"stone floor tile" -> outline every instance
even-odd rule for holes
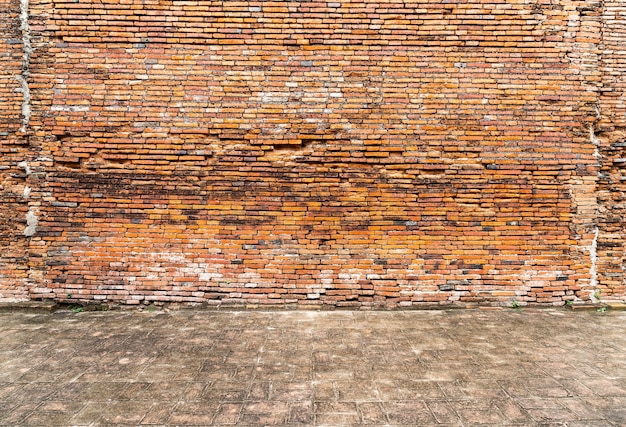
[[[140,423],[142,425],[157,425],[161,426],[166,425],[173,412],[176,405],[175,403],[167,403],[159,402],[157,403],[153,403],[151,408],[148,411]]]
[[[288,412],[288,403],[280,401],[271,400],[269,401],[257,401],[247,402],[243,404],[242,413],[247,414],[268,414],[276,412]]]
[[[16,383],[12,390],[4,396],[3,401],[13,403],[38,402],[42,402],[54,394],[55,394],[59,384],[46,382],[48,383]]]
[[[116,400],[124,401],[127,400],[141,400],[139,396],[142,396],[146,389],[150,387],[152,383],[148,382],[121,382],[118,384],[123,385],[121,392],[117,395]]]
[[[215,415],[214,420],[214,424],[219,425],[229,425],[236,424],[240,417],[243,404],[241,403],[225,403],[220,405]]]
[[[272,382],[271,387],[271,399],[273,400],[289,402],[312,400],[313,398],[313,390],[311,386],[311,381],[305,382],[296,382],[292,383],[276,382]]]
[[[313,381],[312,383],[313,397],[315,401],[321,401],[338,400],[338,394],[335,388],[335,381]]]
[[[200,414],[196,413],[183,413],[173,412],[169,418],[166,425],[187,426],[206,426],[213,425],[214,413],[204,413]],[[235,422],[225,422],[224,425],[229,424],[233,425]]]
[[[343,401],[379,401],[381,398],[377,387],[377,383],[370,381],[335,381],[335,387],[338,394],[338,400]]]
[[[477,379],[472,380],[455,381],[455,386],[459,388],[467,396],[482,398],[503,398],[507,396],[506,393],[497,380]]]
[[[10,403],[5,401],[0,401],[0,420],[1,420],[6,417],[9,413],[11,413],[13,409],[20,405],[19,404],[14,402]]]
[[[124,382],[74,382],[66,385],[53,395],[53,399],[68,401],[72,400],[77,401],[99,401],[108,402],[114,400],[118,400],[128,384]]]
[[[231,384],[227,382],[216,382],[205,388],[201,395],[202,399],[206,401],[229,402],[242,402],[247,398],[250,390],[250,385],[237,383]]]
[[[602,397],[596,398],[592,397],[590,398],[581,398],[583,405],[588,405],[600,415],[609,422],[622,426],[626,426],[626,408],[625,399],[618,397]]]
[[[567,392],[567,396],[595,396],[594,392],[590,389],[582,384],[580,382],[577,378],[568,378],[566,379],[558,379],[561,385]]]
[[[501,387],[505,392],[507,396],[514,399],[527,398],[533,398],[533,390],[529,389],[526,385],[524,379],[509,379],[507,380],[498,380],[498,382]]]
[[[598,427],[617,426],[624,425],[622,424],[618,424],[612,423],[607,420],[585,420],[583,421],[571,421],[567,422],[567,427]]]
[[[153,402],[176,402],[183,398],[185,392],[188,387],[188,382],[177,381],[163,382],[156,382],[150,383],[147,387],[136,393],[132,400],[148,401]]]
[[[449,399],[448,401],[452,408],[454,408],[457,412],[468,409],[471,410],[482,410],[486,411],[492,408],[495,404],[495,400],[487,398],[476,398],[468,397],[463,399]]]
[[[458,387],[456,381],[452,380],[446,381],[437,381],[436,383],[439,387],[443,393],[444,397],[448,399],[463,399],[468,397],[466,393],[462,389]]]
[[[28,416],[19,423],[20,426],[44,426],[48,427],[59,426],[66,426],[71,425],[71,419],[74,413],[56,412],[48,412],[37,410],[39,411],[35,412]]]
[[[626,313],[614,312],[605,314],[527,309],[514,311],[352,312],[247,312],[189,311],[150,313],[124,312],[35,315],[23,313],[0,314],[0,370],[0,425],[228,425],[251,426],[263,425],[306,426],[333,425],[451,426],[480,424],[532,426],[547,425],[626,425],[626,378],[622,375],[626,350]]]
[[[106,425],[138,425],[151,410],[152,406],[152,402],[128,401],[119,401],[109,403],[106,407],[102,419],[102,423]]]
[[[558,401],[562,405],[567,409],[573,412],[577,415],[578,419],[583,420],[587,419],[591,420],[600,418],[598,411],[579,398],[565,398]]]
[[[21,423],[22,425],[55,426],[63,426],[71,424],[71,419],[75,413],[79,412],[85,405],[83,402],[75,402],[47,401],[38,407],[36,412],[26,417]]]
[[[315,413],[315,426],[326,426],[330,427],[343,426],[347,426],[358,425],[360,422],[360,416],[356,413],[331,413],[326,412],[322,413]]]
[[[579,419],[576,413],[568,409],[564,408],[530,408],[526,410],[535,421],[540,423],[553,422],[562,422],[566,423],[570,421],[574,421]]]
[[[512,400],[508,399],[498,399],[493,401],[494,404],[500,411],[504,416],[508,423],[513,423],[526,424],[530,423],[532,419],[526,410],[521,407],[518,403]]]
[[[294,380],[294,367],[292,366],[284,365],[268,365],[256,366],[252,371],[247,377],[254,375],[255,380],[262,381],[282,381],[286,382],[289,381]]]
[[[516,400],[523,409],[536,409],[557,410],[563,408],[561,404],[559,403],[559,399],[555,398],[550,398],[533,397],[529,398],[521,398]]]
[[[480,365],[473,363],[469,363],[446,361],[434,362],[425,363],[423,369],[411,373],[411,378],[415,380],[422,380],[435,381],[439,382],[444,381],[469,380],[473,378],[473,372],[480,369]]]
[[[288,419],[288,423],[293,424],[300,424],[309,425],[313,424],[314,416],[314,410],[313,403],[310,399],[306,401],[298,401],[289,403]]]
[[[330,401],[323,401],[319,402],[315,401],[314,404],[314,408],[315,414],[334,413],[357,414],[357,409],[356,402]]]
[[[71,425],[102,425],[103,419],[107,412],[107,408],[108,404],[101,402],[86,402],[82,409],[76,413],[74,415],[71,419]]]
[[[508,420],[495,405],[486,409],[473,409],[467,408],[461,409],[457,409],[457,412],[463,423],[470,425],[484,424],[501,425],[505,425]]]
[[[283,425],[287,422],[288,414],[287,412],[273,412],[269,413],[264,413],[260,414],[256,413],[242,413],[239,419],[238,424],[244,425],[255,426],[274,426]]]
[[[394,425],[399,424],[414,425],[416,426],[436,423],[436,420],[424,401],[420,400],[413,401],[385,401],[383,404],[384,411],[386,412],[390,424]]]
[[[180,402],[174,406],[169,417],[164,425],[208,425],[212,424],[214,418],[220,406],[220,402]],[[145,419],[150,419],[151,410],[147,415]]]
[[[26,402],[13,406],[3,414],[4,413],[0,412],[0,426],[16,426],[21,425],[26,418],[36,413],[36,408],[42,404],[38,401],[34,402]]]
[[[593,391],[597,396],[608,397],[614,396],[619,397],[626,397],[626,384],[622,384],[620,380],[615,378],[601,377],[597,377],[593,378],[583,378],[578,381]],[[620,357],[624,357],[623,353]]]
[[[191,382],[186,382],[186,387],[180,400],[186,402],[194,402],[203,401],[203,394],[207,387],[210,387],[211,382],[200,382],[195,381]]]
[[[379,402],[359,402],[357,405],[358,412],[360,417],[360,423],[364,425],[384,425],[388,423],[388,419],[385,411],[383,407],[382,402],[378,401]]]
[[[12,402],[14,407],[16,405],[20,402],[14,399],[9,402],[9,397],[22,387],[23,384],[19,384],[14,382],[0,382],[0,409],[3,405],[7,405]]]
[[[457,425],[461,425],[461,421],[458,415],[450,403],[444,400],[439,400],[435,401],[426,401],[428,407],[435,418],[436,422],[439,424]]]
[[[436,399],[443,398],[445,395],[438,383],[433,381],[424,381],[402,380],[394,381],[387,380],[375,382],[378,390],[379,390],[380,399],[385,400],[412,400],[420,398],[429,399]]]

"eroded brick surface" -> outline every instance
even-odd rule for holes
[[[561,304],[571,300],[624,297],[620,188],[614,143],[623,115],[623,62],[620,55],[622,5],[618,2],[559,1],[548,4],[522,1],[294,2],[75,2],[35,0],[29,6],[33,54],[29,59],[32,114],[21,140],[29,143],[19,158],[5,160],[11,168],[28,157],[30,199],[11,212],[25,223],[5,240],[10,245],[27,228],[22,249],[30,297],[137,304],[150,301],[361,306],[408,306],[428,303]],[[2,275],[2,289],[12,289],[12,275]],[[24,117],[16,105],[13,119],[19,126]],[[24,100],[12,92],[15,105]]]
[[[19,0],[1,0],[0,5],[0,207],[0,300],[19,300],[28,298],[26,287],[28,275],[28,243],[23,234],[25,226],[25,217],[28,210],[26,175],[24,168],[19,165],[29,156],[28,140],[19,132],[22,124],[22,94],[16,91],[22,87],[18,77],[22,75],[23,59],[23,47],[19,16]]]
[[[625,235],[623,219],[625,214],[626,166],[626,51],[622,48],[626,35],[624,20],[626,16],[626,5],[618,1],[609,1],[604,4],[603,53],[602,57],[603,79],[600,100],[600,120],[598,140],[602,166],[598,179],[599,223],[601,232],[598,239],[600,283],[608,295],[624,295],[626,283],[624,273],[626,264],[624,242]]]

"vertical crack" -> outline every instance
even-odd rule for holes
[[[600,148],[600,141],[596,135],[595,132],[594,125],[592,124],[589,129],[590,140],[593,146],[595,147],[593,155],[596,160],[597,160],[598,164],[599,165],[601,161],[601,155],[599,150]],[[597,106],[596,107],[596,111],[598,116],[600,115],[599,110]],[[600,172],[598,172],[598,175],[600,175]]]
[[[598,215],[597,198],[598,187],[596,182],[596,187],[594,193],[596,196],[596,210],[594,216],[594,221],[595,225],[594,230],[594,237],[589,249],[590,264],[591,264],[589,271],[590,279],[589,286],[592,291],[590,295],[591,302],[594,304],[600,302],[595,291],[598,285],[597,250],[599,234],[600,230],[598,225],[599,219]],[[595,148],[593,154],[598,166],[597,180],[601,179],[601,166],[600,141],[596,135],[594,123],[589,128],[590,141]],[[601,117],[599,107],[596,103],[595,111],[596,113],[596,121],[599,121]]]
[[[589,253],[591,262],[591,266],[589,271],[590,277],[590,288],[593,290],[597,288],[598,284],[597,258],[597,249],[599,233],[599,228],[596,226],[594,230],[594,238],[591,245],[589,249]],[[595,303],[599,302],[598,298],[595,292],[592,292],[590,297],[592,302]]]
[[[30,63],[32,52],[31,35],[29,23],[29,0],[20,0],[20,29],[22,34],[23,54],[22,67],[21,74],[16,76],[16,79],[20,82],[21,87],[15,90],[23,94],[22,111],[22,125],[19,132],[25,132],[30,120],[31,114],[31,95],[28,80],[30,76]]]

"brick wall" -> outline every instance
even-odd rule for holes
[[[31,153],[22,128],[22,102],[23,96],[19,91],[22,87],[19,77],[23,74],[23,43],[19,15],[19,0],[0,0],[0,237],[0,300],[22,300],[28,298],[27,286],[28,276],[28,242],[23,233],[26,223],[25,219],[28,209],[26,175],[23,162]]]
[[[598,119],[596,137],[602,166],[598,181],[598,195],[599,207],[598,216],[599,230],[598,249],[599,261],[598,265],[599,281],[604,296],[622,296],[626,295],[625,258],[625,247],[626,235],[624,227],[624,219],[626,215],[626,84],[626,52],[624,48],[626,41],[626,4],[621,1],[611,0],[604,2],[602,34],[602,54],[601,58],[602,82],[598,104]]]
[[[34,50],[28,58],[31,116],[24,128],[23,97],[13,90],[22,67],[24,30],[0,51],[15,52],[0,88],[12,105],[2,154],[19,141],[17,153],[3,159],[3,198],[17,205],[2,220],[3,244],[16,249],[20,261],[1,255],[0,293],[35,299],[136,304],[160,302],[358,306],[363,307],[439,304],[564,304],[568,301],[624,298],[623,259],[618,145],[623,142],[624,82],[621,3],[565,0],[546,2],[511,1],[261,2],[30,0],[28,36]],[[14,20],[25,0],[6,7]],[[20,185],[32,188],[27,198],[14,196]],[[2,32],[16,33],[15,25],[3,24]],[[9,179],[20,164],[29,168]]]

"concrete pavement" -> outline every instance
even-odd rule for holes
[[[0,313],[0,426],[154,425],[427,426],[433,425],[606,426],[626,425],[626,312],[575,312],[562,309],[507,309],[498,311],[479,310],[358,312],[354,311],[118,311],[104,312]]]

